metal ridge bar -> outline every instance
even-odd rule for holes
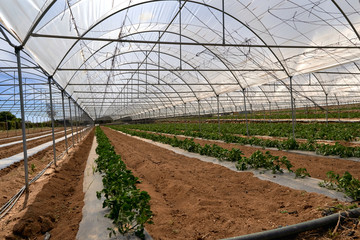
[[[45,34],[40,34],[34,33],[30,35],[33,37],[51,38],[66,39],[80,40],[91,41],[106,41],[128,43],[135,43],[154,44],[177,45],[202,46],[228,47],[243,47],[266,48],[287,48],[320,49],[359,49],[360,51],[360,46],[338,46],[340,45],[332,46],[314,46],[292,45],[270,45],[248,44],[235,44],[225,43],[227,44],[219,43],[203,43],[187,42],[183,42],[157,41],[131,40],[125,39],[101,38],[87,37],[65,36]]]

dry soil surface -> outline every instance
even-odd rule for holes
[[[30,186],[30,191],[29,198],[22,197],[19,202],[9,215],[0,221],[0,239],[12,240],[13,239],[44,239],[45,232],[50,232],[52,239],[71,240],[75,239],[82,216],[82,211],[84,194],[82,189],[83,175],[86,163],[91,147],[94,135],[94,131],[90,131],[92,132],[77,146],[70,153],[55,169],[53,168],[39,180]],[[21,208],[25,201],[27,207]]]
[[[115,147],[116,152],[121,155],[127,165],[142,182],[139,187],[149,193],[151,197],[151,208],[154,213],[154,224],[145,226],[154,239],[218,239],[262,231],[321,217],[321,212],[318,207],[326,208],[339,202],[318,194],[295,190],[255,178],[251,172],[235,172],[221,166],[186,157],[115,131],[108,128],[102,128]]]

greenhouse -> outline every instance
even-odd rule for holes
[[[360,179],[360,2],[356,0],[281,0],[265,1],[231,0],[13,0],[0,3],[0,239],[183,239],[355,239],[360,236],[359,221]]]

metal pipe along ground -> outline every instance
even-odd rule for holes
[[[266,240],[283,238],[289,236],[297,234],[303,232],[327,226],[335,225],[339,219],[339,215],[341,215],[341,218],[350,217],[355,218],[360,216],[360,207],[355,209],[351,210],[345,212],[337,213],[324,217],[296,224],[280,228],[246,235],[235,237],[224,239],[225,240]]]

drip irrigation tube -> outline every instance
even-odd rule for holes
[[[303,232],[323,227],[328,226],[334,225],[338,222],[339,218],[343,219],[349,217],[356,218],[360,216],[360,208],[356,208],[345,212],[336,213],[325,217],[296,224],[280,228],[251,234],[231,238],[223,239],[226,240],[266,240],[283,238],[289,236],[297,234]]]

